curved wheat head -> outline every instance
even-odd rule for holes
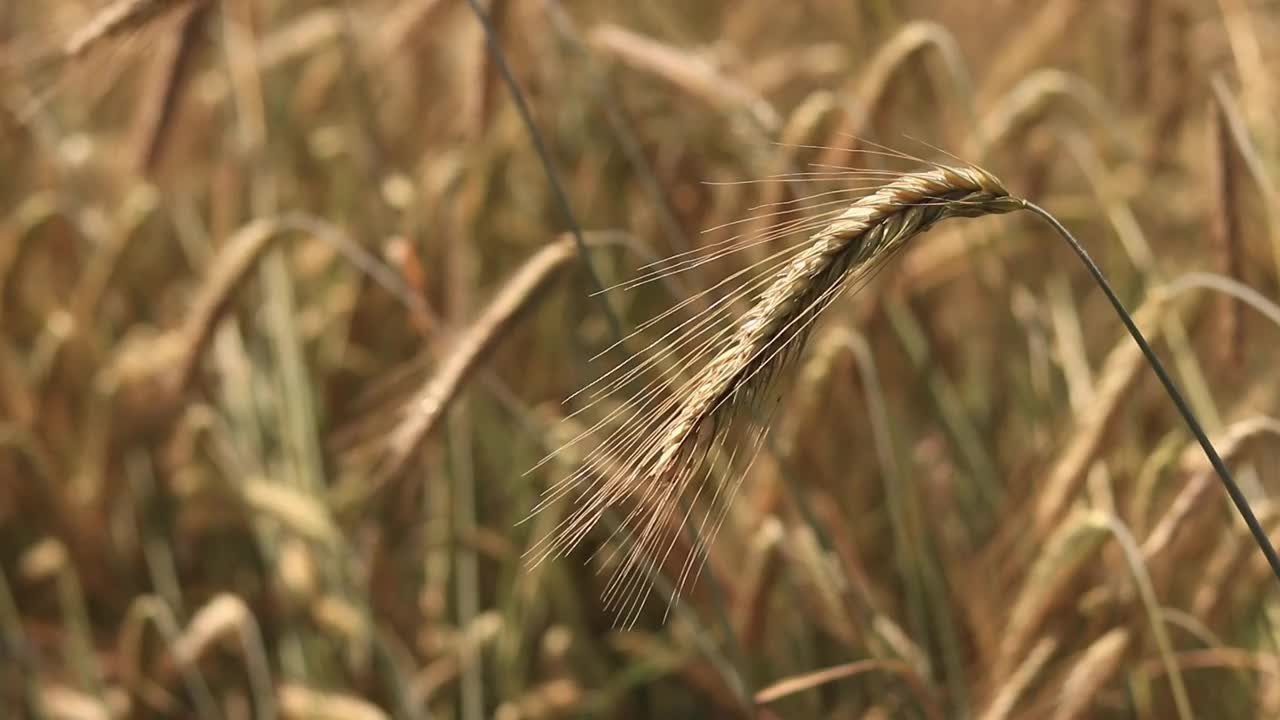
[[[633,287],[786,236],[807,236],[807,240],[775,252],[753,268],[740,271],[641,326],[637,332],[659,328],[658,338],[582,391],[593,405],[604,404],[603,418],[559,451],[586,444],[576,470],[549,488],[535,512],[562,498],[573,498],[573,508],[554,531],[529,550],[534,562],[571,552],[609,511],[621,519],[612,535],[606,565],[612,573],[603,599],[620,626],[633,625],[651,591],[648,575],[663,570],[676,580],[671,602],[699,572],[705,555],[685,533],[709,542],[725,520],[729,505],[767,434],[771,413],[780,400],[776,382],[800,353],[817,318],[841,295],[862,285],[906,242],[947,218],[1003,213],[1024,207],[995,177],[980,168],[939,166],[909,174],[867,171],[831,175],[875,181],[875,185],[849,187],[821,195],[837,198],[818,204],[832,209],[815,214],[790,202],[773,214],[779,221],[766,234],[728,240],[668,260],[622,287]],[[698,301],[707,305],[688,320],[674,321],[677,311]]]

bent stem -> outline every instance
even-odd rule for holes
[[[1203,429],[1187,402],[1155,353],[1095,263],[1082,245],[1052,214],[1030,201],[1022,200],[1023,207],[1042,218],[1067,242],[1086,267],[1111,304],[1157,376],[1216,472],[1237,510],[1245,522],[1276,577],[1280,581],[1280,558],[1252,509],[1247,499]]]

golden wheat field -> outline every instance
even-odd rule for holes
[[[705,718],[927,720],[1280,718],[1280,573],[1268,538],[1280,533],[1280,167],[1280,5],[1272,0],[940,0],[654,0],[5,0],[0,15],[0,718],[403,719]]]

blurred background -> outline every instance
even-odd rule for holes
[[[536,463],[610,409],[565,399],[620,360],[608,310],[624,331],[746,267],[750,252],[707,263],[634,291],[590,296],[662,258],[726,240],[739,220],[756,233],[778,228],[770,208],[812,209],[852,183],[834,168],[918,169],[873,153],[879,144],[933,161],[978,163],[1067,223],[1090,249],[1176,376],[1270,532],[1277,532],[1278,342],[1280,5],[1267,0],[647,2],[482,1],[502,55],[494,55],[467,0],[65,0],[0,5],[0,708],[16,718],[1107,718],[1280,717],[1280,592],[1193,440],[1088,276],[1046,226],[1023,214],[950,222],[913,241],[866,289],[832,308],[800,358],[771,431],[697,582],[668,617],[657,601],[626,631],[603,609],[602,528],[567,557],[531,566],[522,557],[569,509],[559,502],[524,523],[545,488],[574,469],[574,451]],[[537,142],[503,74],[518,84]],[[661,598],[675,578],[652,579]]]

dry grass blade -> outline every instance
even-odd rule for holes
[[[872,671],[882,671],[900,676],[910,684],[928,717],[937,719],[942,717],[941,712],[927,691],[927,687],[906,662],[891,660],[868,659],[849,663],[782,680],[771,685],[757,692],[754,698],[757,704],[767,704],[791,695],[841,680],[853,677]]]
[[[1245,105],[1250,111],[1250,118],[1256,122],[1260,122],[1274,112],[1274,69],[1263,47],[1264,40],[1260,40],[1258,29],[1264,23],[1245,0],[1218,0],[1224,26],[1233,57],[1243,82]]]
[[[1166,618],[1161,608],[1137,542],[1122,521],[1113,515],[1095,512],[1090,520],[1108,531],[1118,544],[1129,568],[1131,578],[1136,586],[1150,626],[1152,636],[1159,655],[1167,670],[1167,676],[1177,715],[1181,720],[1191,720],[1193,714],[1188,693],[1179,669],[1176,664],[1173,646],[1166,627]]]

